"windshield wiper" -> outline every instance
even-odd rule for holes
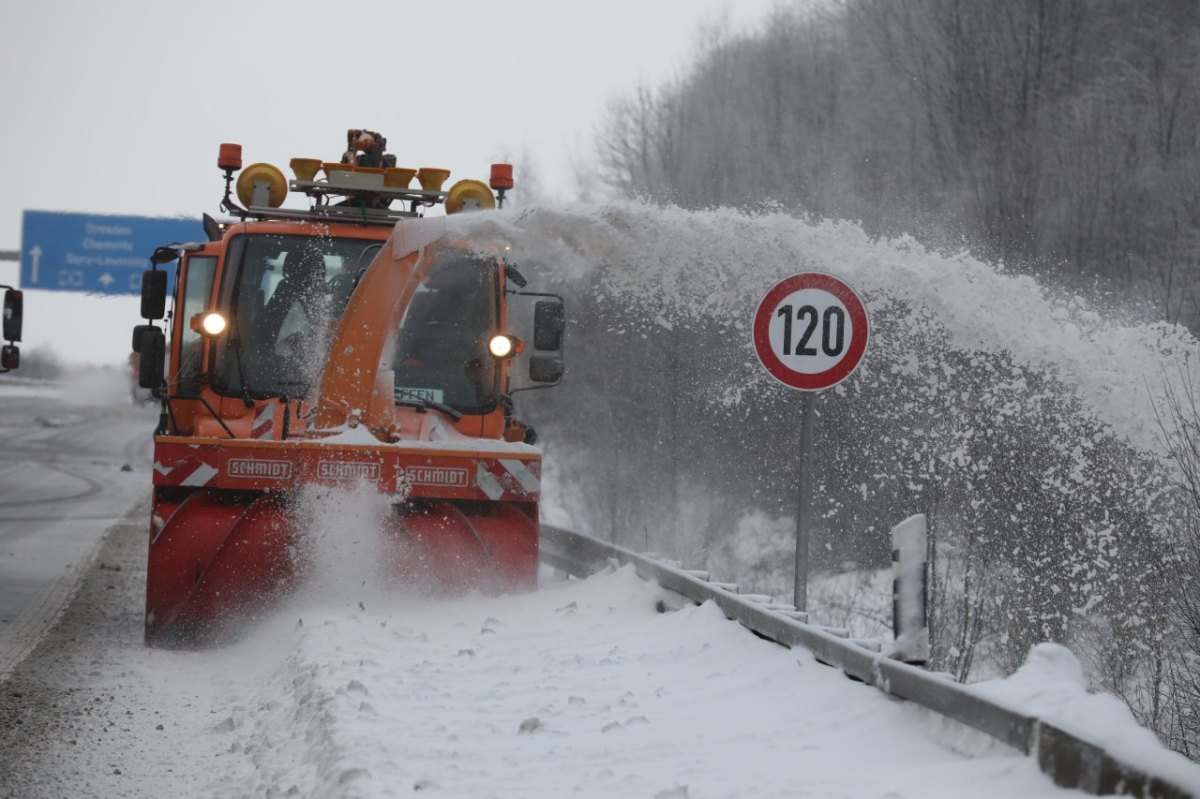
[[[248,384],[246,378],[243,360],[243,351],[241,345],[240,336],[235,334],[231,337],[231,341],[235,356],[240,384],[242,393],[241,397],[246,408],[250,408],[254,406],[253,398]]]
[[[454,421],[458,421],[464,416],[461,412],[449,405],[429,399],[414,391],[402,388],[394,388],[394,400],[399,404],[418,408],[422,410],[431,408],[441,412],[448,416]]]

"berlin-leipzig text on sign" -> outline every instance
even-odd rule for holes
[[[20,288],[110,294],[140,294],[141,273],[149,266],[149,256],[157,246],[206,240],[201,221],[190,219],[25,211],[23,215]],[[173,278],[175,270],[168,270],[169,277]]]
[[[753,323],[753,339],[758,358],[771,376],[788,387],[808,391],[818,391],[832,387],[850,375],[860,362],[866,350],[869,337],[869,324],[865,307],[855,292],[845,283],[832,275],[812,272],[789,276],[770,289],[759,304]]]

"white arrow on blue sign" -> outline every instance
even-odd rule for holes
[[[20,288],[107,294],[140,294],[141,273],[149,266],[149,257],[155,248],[169,244],[205,240],[202,222],[192,219],[64,213],[28,210],[23,213]],[[168,269],[168,274],[172,279],[175,271]]]

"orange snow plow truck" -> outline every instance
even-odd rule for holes
[[[511,165],[493,164],[490,182],[462,179],[443,192],[447,170],[398,168],[379,133],[351,129],[340,161],[292,158],[293,181],[268,163],[242,167],[240,145],[221,144],[218,162],[227,182],[221,209],[235,220],[203,219],[208,240],[157,248],[142,282],[142,317],[132,336],[141,386],[152,390],[163,406],[155,439],[145,618],[146,642],[164,645],[199,645],[223,639],[291,591],[304,574],[302,493],[318,486],[373,490],[387,496],[392,509],[379,532],[385,564],[363,563],[364,572],[383,565],[398,584],[423,591],[519,589],[536,585],[541,458],[532,429],[513,416],[513,392],[555,385],[561,380],[564,319],[561,297],[522,290],[527,281],[503,255],[447,234],[447,217],[423,215],[440,204],[447,215],[501,206],[513,184]],[[167,264],[174,264],[173,312],[166,314]],[[283,208],[288,195],[307,197],[307,208]],[[358,536],[350,519],[329,535]]]

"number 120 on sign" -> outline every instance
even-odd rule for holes
[[[867,315],[863,303],[850,287],[836,277],[822,273],[804,273],[789,277],[775,285],[761,301],[754,320],[754,341],[756,352],[763,365],[775,379],[792,388],[814,391],[831,387],[847,377],[861,361],[869,335]]]

